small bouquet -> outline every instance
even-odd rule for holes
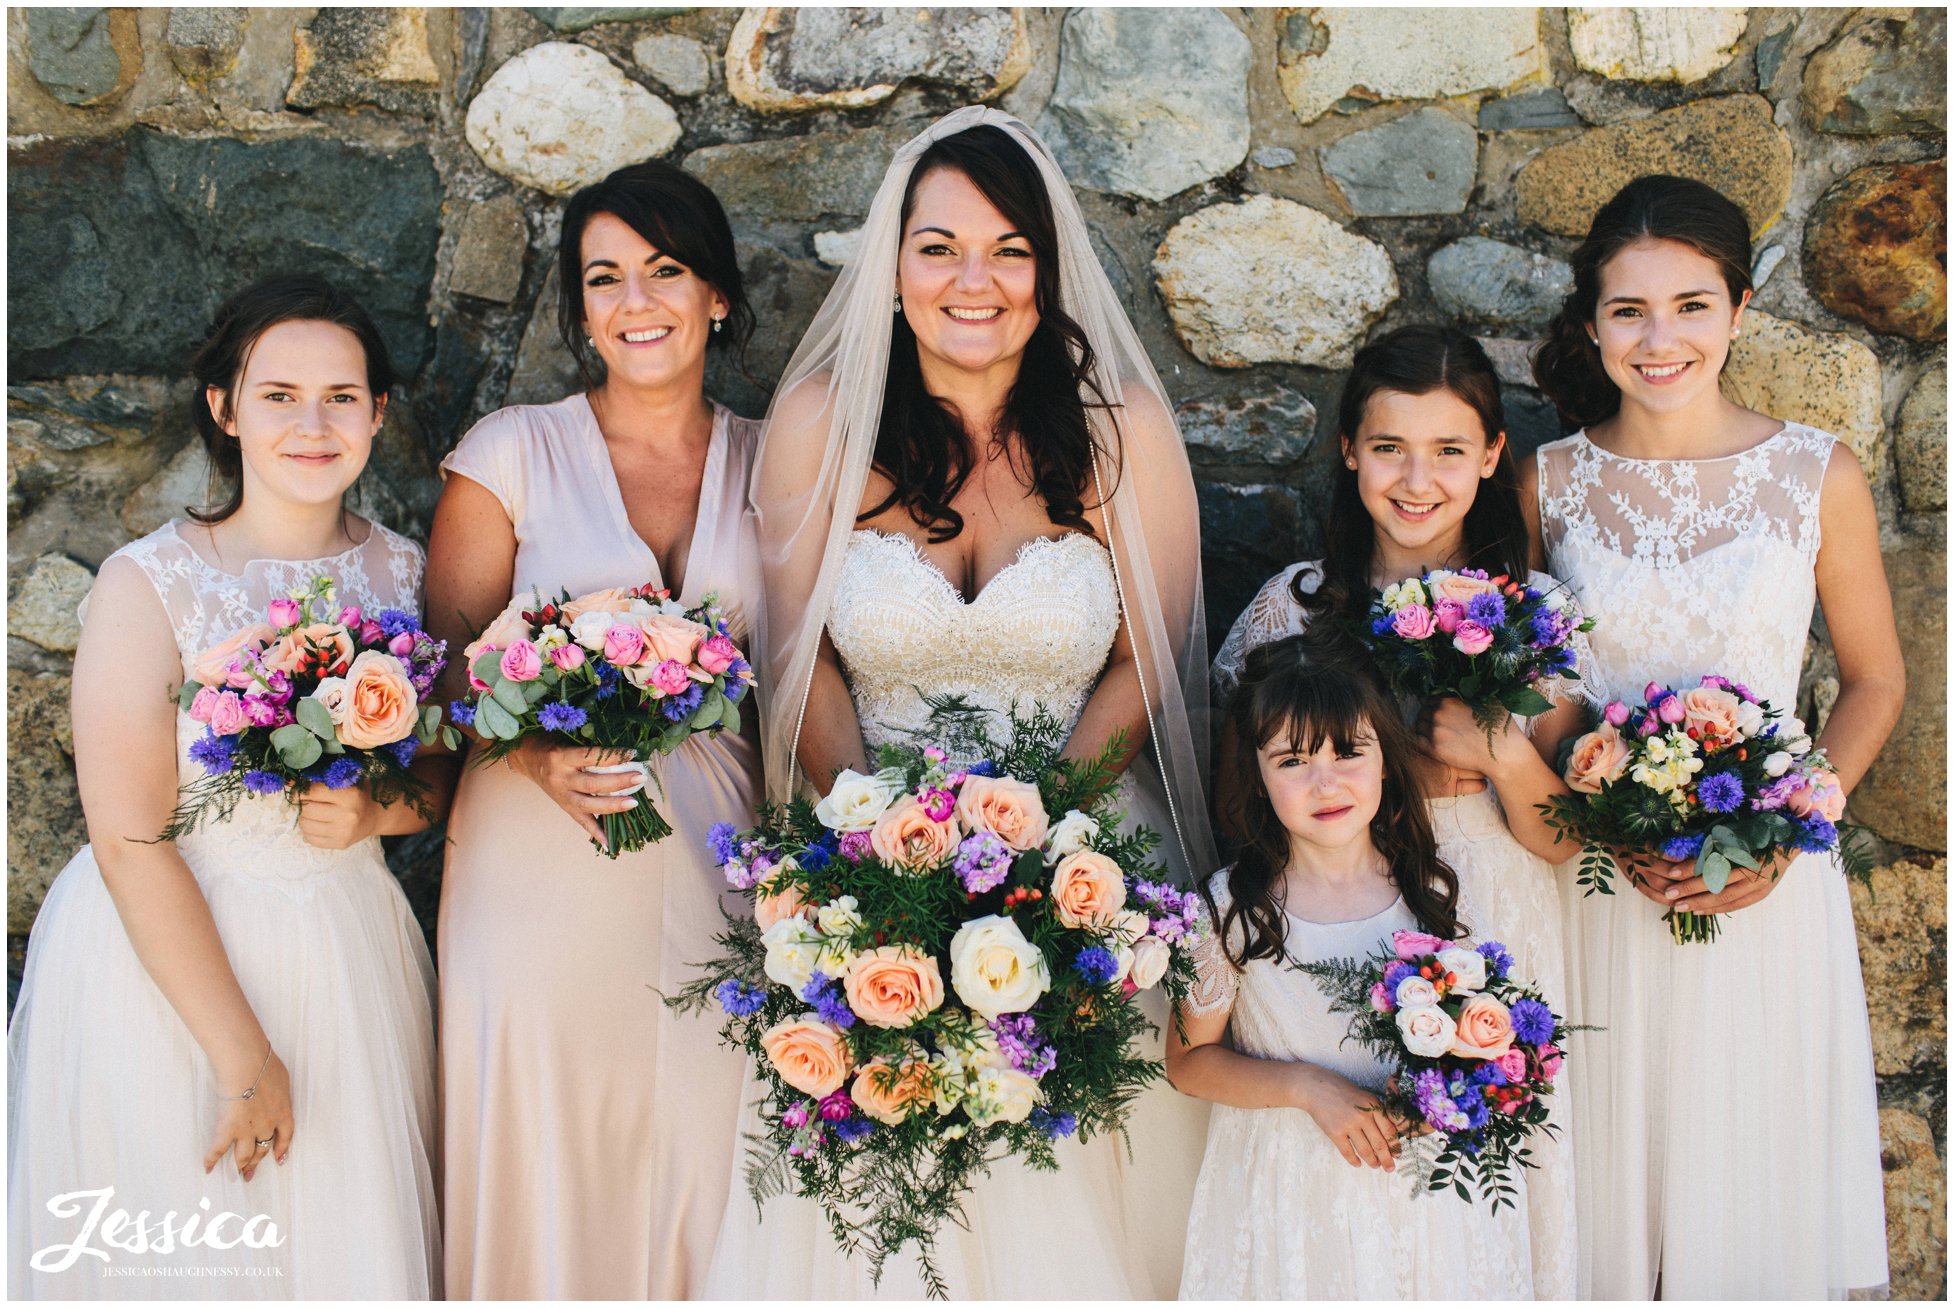
[[[843,1251],[867,1253],[877,1280],[886,1258],[913,1241],[932,1294],[946,1293],[930,1259],[934,1236],[990,1161],[1013,1154],[1038,1169],[1056,1169],[1055,1140],[1122,1129],[1131,1098],[1163,1071],[1130,1045],[1149,1024],[1133,996],[1151,986],[1182,997],[1194,978],[1190,952],[1202,920],[1198,897],[1172,887],[1147,860],[1159,837],[1145,829],[1123,837],[1110,803],[1118,741],[1093,763],[1061,761],[1065,728],[1043,709],[1027,721],[1014,717],[1011,746],[963,750],[988,761],[954,768],[943,747],[884,747],[873,775],[842,771],[824,799],[764,809],[757,830],[712,829],[712,852],[730,884],[754,897],[754,918],[729,918],[721,955],[671,1005],[724,1010],[723,1038],[753,1057],[768,1092],[750,1180],[756,1199],[791,1188],[819,1202]],[[938,712],[973,712],[956,700],[942,700]]]
[[[1470,707],[1478,724],[1490,733],[1507,713],[1530,718],[1552,707],[1537,684],[1547,678],[1579,679],[1572,636],[1592,627],[1565,590],[1544,594],[1530,586],[1476,569],[1440,570],[1393,584],[1375,595],[1361,637],[1378,658],[1379,665],[1395,689],[1421,699],[1457,697]]]
[[[379,804],[406,798],[425,814],[425,784],[407,770],[420,744],[431,743],[440,724],[440,708],[422,705],[445,663],[445,643],[428,636],[412,613],[390,608],[368,617],[356,606],[338,606],[331,578],[322,576],[270,603],[266,621],[252,624],[198,655],[178,697],[179,708],[207,729],[188,751],[207,775],[188,785],[158,841],[189,835],[207,818],[228,819],[243,795],[284,793],[296,803],[296,789],[317,782],[337,790],[364,783]]]
[[[1390,947],[1361,960],[1337,959],[1291,966],[1320,980],[1334,1012],[1351,1013],[1349,1037],[1398,1069],[1380,1098],[1381,1109],[1403,1122],[1428,1126],[1442,1143],[1435,1156],[1417,1150],[1406,1157],[1429,1191],[1451,1190],[1470,1203],[1469,1182],[1497,1209],[1512,1202],[1511,1165],[1532,1166],[1526,1142],[1537,1132],[1556,1134],[1559,1127],[1548,1120],[1549,1102],[1565,1056],[1555,1041],[1566,1028],[1536,987],[1513,976],[1514,959],[1497,940],[1473,946],[1414,931],[1394,932]]]
[[[1681,693],[1651,681],[1639,707],[1618,700],[1608,703],[1596,728],[1572,742],[1561,770],[1574,795],[1558,796],[1541,808],[1552,828],[1584,845],[1578,879],[1588,893],[1612,894],[1613,848],[1653,849],[1670,861],[1694,860],[1695,871],[1712,893],[1722,892],[1736,866],[1759,872],[1783,851],[1841,851],[1849,871],[1859,872],[1863,859],[1843,845],[1838,825],[1846,799],[1840,782],[1797,718],[1787,718],[1740,683],[1713,674]],[[1718,917],[1670,910],[1665,916],[1677,944],[1712,941],[1718,935]]]
[[[668,591],[647,585],[630,589],[612,588],[573,598],[565,592],[552,602],[519,594],[464,652],[471,691],[449,707],[452,720],[487,742],[480,762],[502,759],[531,734],[546,733],[564,743],[620,752],[636,760],[671,753],[697,732],[740,731],[739,704],[754,680],[751,668],[729,636],[714,595],[690,611],[672,599]],[[634,810],[599,816],[606,843],[599,848],[611,859],[665,838],[673,829],[651,803],[642,801]],[[460,748],[462,735],[449,727],[448,747]]]

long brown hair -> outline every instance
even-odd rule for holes
[[[1281,959],[1286,939],[1286,917],[1273,888],[1289,862],[1290,838],[1261,783],[1258,753],[1263,746],[1285,733],[1292,750],[1311,754],[1327,740],[1346,753],[1373,737],[1383,759],[1382,801],[1370,825],[1371,842],[1386,861],[1405,902],[1425,930],[1447,940],[1460,936],[1457,874],[1439,857],[1427,807],[1413,766],[1423,750],[1363,650],[1352,639],[1324,628],[1265,644],[1249,652],[1240,686],[1229,704],[1234,774],[1244,781],[1224,801],[1221,821],[1238,844],[1236,860],[1226,875],[1231,902],[1225,914],[1219,913],[1205,886],[1224,952],[1239,967],[1258,957]]]

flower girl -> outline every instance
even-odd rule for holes
[[[382,339],[362,307],[320,277],[273,276],[230,297],[195,360],[194,418],[214,468],[237,482],[229,501],[128,544],[104,563],[85,608],[72,692],[75,763],[90,840],[54,881],[34,927],[9,1038],[9,1290],[21,1298],[430,1298],[441,1291],[434,1171],[433,973],[421,933],[382,857],[378,837],[427,825],[411,804],[383,806],[341,774],[288,798],[268,771],[249,774],[270,788],[174,841],[159,841],[183,785],[202,777],[212,737],[176,703],[185,678],[231,684],[272,723],[291,684],[268,648],[255,670],[236,659],[240,635],[295,589],[329,578],[344,623],[410,624],[419,600],[422,551],[396,533],[346,514],[340,502],[367,462],[393,377]]]
[[[1282,639],[1252,651],[1228,713],[1240,787],[1222,814],[1238,844],[1239,858],[1206,883],[1214,924],[1198,949],[1196,991],[1179,1012],[1180,1037],[1167,1040],[1167,1074],[1177,1089],[1216,1103],[1188,1229],[1180,1297],[1187,1299],[1520,1299],[1534,1296],[1524,1191],[1502,1210],[1423,1189],[1399,1164],[1420,1143],[1377,1107],[1389,1069],[1344,1038],[1349,1028],[1315,981],[1289,964],[1364,956],[1400,929],[1451,939],[1461,936],[1455,873],[1440,859],[1413,768],[1419,749],[1362,652],[1315,633]]]

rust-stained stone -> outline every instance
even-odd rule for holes
[[[1828,189],[1811,212],[1804,244],[1804,277],[1815,296],[1830,309],[1880,332],[1923,341],[1944,338],[1946,321],[1946,165],[1944,161],[1874,165],[1854,171]]]

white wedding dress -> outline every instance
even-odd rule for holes
[[[1427,802],[1441,858],[1459,876],[1459,918],[1474,939],[1499,939],[1514,956],[1518,973],[1537,984],[1557,1012],[1576,1024],[1592,1020],[1570,998],[1559,893],[1555,868],[1523,847],[1509,830],[1491,784],[1481,793],[1433,798]],[[1529,1147],[1536,1166],[1524,1170],[1531,1235],[1533,1298],[1573,1299],[1577,1257],[1574,1136],[1579,1118],[1568,1085],[1582,1075],[1579,1057],[1570,1057],[1549,1116],[1559,1135],[1538,1137]],[[1314,593],[1324,576],[1318,561],[1293,564],[1264,585],[1234,624],[1214,660],[1217,711],[1231,699],[1250,649],[1305,631],[1310,613],[1295,599],[1291,583],[1300,576],[1303,592]],[[1551,576],[1533,572],[1528,582],[1545,594],[1560,586]],[[1577,634],[1573,640],[1582,669],[1589,660],[1583,638]],[[1547,688],[1551,695],[1565,694],[1572,683],[1557,682]]]
[[[123,1298],[422,1299],[441,1297],[441,1262],[435,1174],[434,976],[423,937],[374,837],[343,850],[314,849],[297,834],[294,808],[281,796],[246,796],[226,822],[210,821],[175,843],[202,891],[239,984],[291,1076],[295,1137],[285,1164],[266,1163],[245,1183],[227,1157],[207,1176],[201,1167],[222,1107],[207,1059],[137,958],[90,847],[84,845],[51,886],[30,937],[25,974],[9,1032],[9,1287],[12,1298]],[[335,578],[339,602],[418,613],[423,557],[419,546],[376,524],[364,544],[326,560],[247,562],[241,575],[224,574],[198,556],[170,523],[116,553],[142,567],[168,612],[187,676],[195,655],[264,615],[269,601],[325,572]],[[218,1213],[267,1217],[277,1228],[277,1247],[213,1249],[200,1243],[141,1254],[108,1245],[108,1212],[148,1213],[153,1242],[167,1213],[210,1225]],[[76,1240],[93,1199],[72,1216],[51,1214],[48,1201],[71,1191],[114,1188],[91,1244],[110,1259],[82,1255],[61,1272],[34,1269],[35,1251]],[[178,774],[185,784],[205,774],[186,752],[205,729],[182,713],[177,716]],[[235,1222],[215,1231],[226,1242],[240,1235]]]
[[[1659,908],[1623,884],[1610,896],[1584,896],[1570,875],[1563,880],[1568,938],[1576,944],[1570,1008],[1601,1031],[1573,1037],[1584,1272],[1584,1298],[1817,1299],[1888,1280],[1876,1088],[1866,1002],[1848,889],[1835,856],[1802,855],[1764,901],[1720,917],[1721,936],[1710,944],[1675,945]],[[1808,426],[1793,424],[1748,451],[1725,458],[1666,462],[1611,455],[1579,433],[1538,450],[1540,520],[1550,568],[1567,580],[1593,617],[1591,693],[1637,703],[1650,679],[1681,688],[1712,672],[1740,681],[1788,714],[1793,709],[1815,601],[1821,483],[1836,438]]]
[[[1044,706],[1069,726],[1076,722],[1106,663],[1121,621],[1110,558],[1100,543],[1080,533],[1033,539],[968,603],[906,536],[859,529],[851,535],[829,611],[828,631],[843,664],[870,757],[884,742],[914,743],[930,717],[923,695],[955,694],[1000,716]],[[1175,1297],[1182,1236],[1205,1123],[1205,1106],[1177,1095],[1162,1080],[1138,1098],[1129,1125],[1132,1159],[1117,1137],[1059,1143],[1060,1171],[1039,1173],[1009,1159],[995,1164],[963,1203],[968,1229],[948,1223],[940,1233],[935,1258],[954,1299],[1122,1299]],[[705,1292],[707,1298],[798,1299],[919,1298],[924,1291],[910,1250],[888,1260],[879,1288],[871,1283],[866,1261],[841,1256],[816,1203],[790,1195],[771,1199],[758,1211],[743,1181],[747,1141],[741,1139],[739,1168]],[[744,1094],[750,1108],[741,1135],[756,1133],[759,1087],[750,1070]],[[1166,834],[1166,819],[1132,804],[1130,817]],[[1128,799],[1145,793],[1125,785]]]

